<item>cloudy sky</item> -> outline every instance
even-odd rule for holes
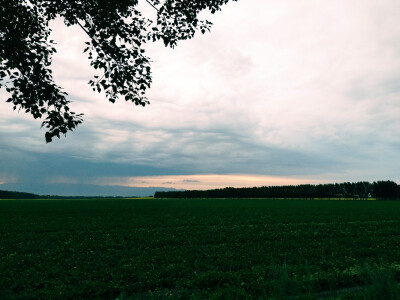
[[[242,0],[225,5],[221,11],[209,18],[214,24],[211,32],[180,43],[173,51],[159,43],[148,45],[147,54],[152,58],[153,84],[147,96],[152,104],[143,108],[122,101],[111,105],[103,96],[92,91],[87,82],[96,74],[83,51],[87,37],[79,28],[65,27],[60,19],[51,24],[58,51],[53,61],[54,79],[69,93],[72,111],[85,113],[85,122],[65,138],[46,144],[40,122],[23,113],[12,112],[12,105],[5,103],[5,91],[0,92],[0,188],[11,188],[27,192],[73,194],[82,186],[102,186],[98,191],[108,187],[125,189],[131,187],[157,187],[187,189],[200,189],[230,186],[247,186],[354,181],[392,180],[400,182],[400,0],[340,0],[336,1],[304,0],[285,0],[277,1]]]

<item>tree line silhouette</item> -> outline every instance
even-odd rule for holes
[[[298,198],[309,199],[320,198],[367,199],[371,197],[381,199],[400,199],[400,186],[392,181],[377,181],[372,183],[363,181],[354,183],[347,182],[331,184],[320,184],[316,185],[308,184],[280,186],[268,186],[245,188],[239,188],[227,187],[222,189],[202,190],[169,191],[165,192],[156,192],[154,198]],[[67,197],[51,195],[39,195],[30,193],[11,191],[0,190],[0,199],[55,199],[78,198],[105,198],[100,196],[94,197],[83,197],[79,196],[73,197]],[[106,197],[109,198],[121,198],[119,197]]]
[[[19,192],[13,191],[0,190],[0,199],[36,199],[40,198],[40,196],[32,193]]]
[[[137,196],[124,197],[122,196],[78,196],[80,195],[74,196],[69,196],[47,195],[40,195],[31,193],[12,191],[4,190],[0,190],[0,199],[61,199],[59,200],[66,199],[98,199],[113,198],[117,199],[122,198],[136,198]]]
[[[306,199],[323,198],[338,198],[367,199],[373,197],[383,199],[395,199],[400,198],[400,186],[392,181],[377,181],[372,183],[365,181],[352,183],[348,182],[329,184],[322,184],[314,185],[310,184],[279,186],[268,186],[245,188],[239,188],[227,187],[222,189],[202,190],[169,191],[167,192],[156,192],[154,198],[302,198]]]

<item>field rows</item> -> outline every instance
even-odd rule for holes
[[[43,298],[171,298],[194,299],[230,297],[239,298],[279,298],[306,294],[317,295],[322,292],[374,284],[383,278],[386,282],[397,280],[400,274],[400,202],[380,201],[324,201],[231,199],[186,200],[182,199],[107,200],[78,201],[74,200],[40,201],[0,201],[0,298],[10,299]]]

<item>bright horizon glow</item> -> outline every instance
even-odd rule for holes
[[[90,183],[104,186],[113,185],[129,187],[159,187],[180,189],[193,190],[197,190],[216,189],[228,187],[233,187],[237,188],[242,187],[269,186],[293,185],[317,183],[316,180],[293,178],[277,177],[261,175],[245,174],[202,174],[200,175],[150,176],[129,177],[111,178],[100,178],[93,181]]]

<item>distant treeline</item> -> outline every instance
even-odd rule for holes
[[[18,192],[14,191],[10,191],[0,190],[0,199],[36,199],[40,198],[40,196],[32,193]]]
[[[39,195],[31,193],[21,192],[12,191],[0,190],[0,199],[93,199],[114,198],[128,198],[128,197],[116,196],[68,196],[46,195]],[[129,198],[135,198],[135,196],[131,196],[133,197],[129,197]]]
[[[325,184],[314,185],[310,184],[279,186],[267,186],[247,188],[235,188],[229,187],[221,189],[205,190],[167,191],[169,192],[156,192],[154,198],[303,198],[307,199],[320,198],[342,198],[365,199],[372,198],[393,199],[400,198],[400,186],[392,181],[378,181],[372,183],[366,182]]]

